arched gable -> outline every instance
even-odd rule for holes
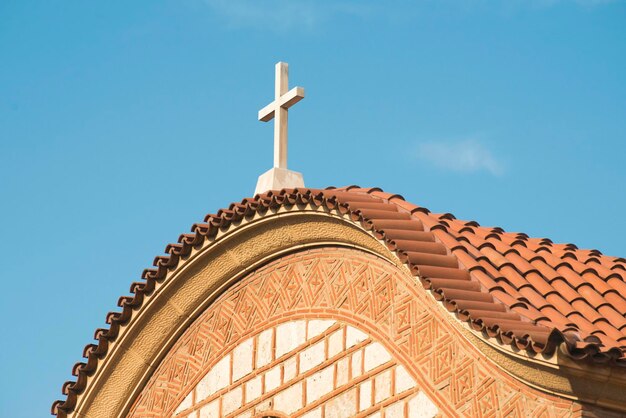
[[[183,333],[202,312],[232,285],[252,271],[276,259],[306,248],[321,247],[350,247],[382,257],[431,291],[425,293],[432,300],[434,309],[439,309],[475,348],[481,351],[503,371],[532,386],[573,399],[624,409],[619,382],[624,373],[611,366],[592,365],[571,359],[571,355],[604,361],[621,359],[622,353],[614,347],[605,348],[592,338],[579,339],[558,328],[550,328],[535,321],[530,321],[511,311],[512,306],[495,297],[470,275],[445,243],[445,236],[435,235],[438,225],[429,225],[419,208],[406,206],[399,197],[372,190],[295,190],[258,196],[207,217],[206,223],[194,225],[192,234],[182,235],[178,244],[171,244],[166,249],[170,256],[155,259],[157,269],[144,274],[145,282],[132,284],[133,296],[120,298],[121,312],[108,315],[109,329],[95,332],[99,343],[85,348],[86,362],[77,364],[73,371],[78,381],[64,384],[65,401],[54,402],[53,412],[61,416],[107,416],[124,414]],[[482,318],[467,312],[486,312]],[[446,287],[453,281],[462,288]],[[502,312],[496,318],[487,312]]]
[[[572,416],[576,405],[528,387],[504,373],[466,340],[447,317],[447,312],[432,307],[435,303],[410,274],[381,257],[355,249],[326,246],[288,254],[251,272],[226,291],[188,328],[151,377],[131,409],[129,417],[164,416],[189,417],[201,411],[207,416],[252,417],[272,408],[292,417],[335,416],[367,416],[384,411],[386,416],[489,416],[499,411],[504,416]]]

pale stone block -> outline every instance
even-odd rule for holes
[[[343,345],[343,341],[344,337],[343,330],[339,330],[331,334],[328,338],[328,357],[330,358],[344,351]]]
[[[391,396],[391,387],[392,383],[391,376],[391,370],[386,370],[380,374],[375,377],[375,393],[374,398],[375,404],[387,399]]]
[[[280,366],[276,366],[266,372],[265,377],[265,391],[266,393],[280,386],[281,382],[281,373]]]
[[[362,360],[363,352],[364,351],[361,350],[354,352],[351,359],[352,377],[353,378],[360,376],[363,373],[362,368]]]
[[[301,173],[278,167],[275,167],[259,176],[254,194],[259,194],[271,190],[279,190],[285,188],[304,188],[304,183],[303,178]]]
[[[347,384],[349,380],[349,359],[346,357],[336,362],[336,383],[337,387]]]
[[[245,393],[246,403],[248,403],[256,399],[262,395],[262,376],[259,375],[250,380],[246,384],[246,389]]]
[[[409,374],[404,366],[401,365],[395,368],[395,387],[396,395],[410,389],[414,388],[416,384],[415,380]]]
[[[197,402],[201,401],[212,395],[221,389],[225,388],[230,382],[231,357],[230,353],[217,362],[199,383],[196,389]]]
[[[351,347],[367,339],[368,335],[361,331],[351,326],[346,326],[346,348]]]
[[[192,393],[188,394],[175,410],[175,414],[177,414],[186,409],[190,408],[192,405],[193,400],[192,397]]]
[[[306,394],[307,404],[309,404],[317,400],[326,394],[333,390],[334,365],[333,367],[332,365],[312,375],[306,380],[307,384]]]
[[[272,399],[268,399],[256,405],[255,410],[258,414],[258,412],[267,411],[272,409]]]
[[[325,341],[323,340],[303,350],[300,354],[300,374],[307,371],[322,363],[325,359]]]
[[[283,361],[283,382],[286,382],[296,377],[297,373],[297,367],[296,356],[288,358],[284,363]]]
[[[385,408],[385,418],[405,418],[405,402],[403,401],[399,401]]]
[[[215,400],[202,407],[199,412],[199,418],[219,418],[219,400]]]
[[[268,364],[272,361],[272,354],[273,332],[273,327],[260,333],[257,340],[256,367],[260,367],[264,366]]]
[[[306,321],[302,320],[298,320],[282,324],[276,327],[276,356],[277,358],[293,350],[298,346],[304,343],[306,338]]]
[[[321,334],[337,322],[333,320],[308,320],[308,327],[307,338],[310,339]]]
[[[224,415],[232,412],[242,406],[243,402],[243,392],[241,386],[238,386],[225,393],[222,397],[222,414]]]
[[[277,394],[274,398],[274,408],[277,410],[289,415],[295,412],[303,407],[302,381],[289,387]]]
[[[357,393],[355,388],[354,388],[326,402],[325,407],[325,418],[342,418],[351,417],[356,414],[357,406]]]
[[[232,378],[234,382],[238,380],[251,372],[253,367],[253,339],[251,338],[239,344],[233,351],[233,374]]]
[[[434,403],[422,392],[420,392],[409,401],[409,418],[433,418],[438,414],[438,410]]]
[[[196,397],[197,401],[201,401],[209,396],[210,396],[209,387],[209,380],[208,373],[198,384],[195,389],[196,393]]]
[[[362,411],[368,408],[372,405],[372,382],[369,380],[362,383],[359,388],[360,392],[359,403],[359,411]]]
[[[321,407],[319,407],[315,409],[310,411],[303,415],[302,416],[301,418],[322,418],[322,414]]]
[[[371,370],[391,360],[391,356],[387,350],[379,342],[375,342],[365,347],[364,360],[364,370],[367,371]]]

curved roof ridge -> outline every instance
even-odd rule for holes
[[[110,328],[96,330],[94,337],[99,343],[87,345],[82,353],[87,361],[77,363],[71,371],[77,380],[64,383],[62,390],[67,399],[55,401],[52,406],[52,414],[65,415],[74,409],[77,397],[86,387],[87,377],[95,373],[98,361],[107,355],[109,342],[117,338],[121,326],[131,320],[134,310],[142,306],[143,300],[191,250],[238,222],[283,206],[311,205],[337,211],[348,215],[388,246],[442,305],[475,330],[497,339],[500,343],[533,353],[552,355],[561,343],[566,343],[567,351],[574,359],[618,365],[626,364],[626,319],[620,313],[626,311],[626,259],[603,256],[598,250],[585,251],[569,244],[558,254],[557,245],[546,239],[534,239],[518,232],[513,238],[500,228],[482,227],[475,222],[458,221],[452,214],[432,215],[428,209],[406,202],[402,196],[385,192],[378,188],[349,187],[318,189],[287,189],[258,194],[205,217],[204,222],[193,224],[190,233],[180,235],[178,242],[166,246],[164,256],[157,256],[153,263],[155,268],[143,270],[141,282],[132,283],[130,289],[132,296],[123,296],[118,301],[121,311],[108,313],[105,319]],[[572,264],[572,254],[578,263]]]

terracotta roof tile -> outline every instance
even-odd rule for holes
[[[575,323],[578,328],[588,333],[591,333],[598,330],[596,326],[586,318],[578,311],[574,311],[570,314],[566,315],[571,321]]]
[[[530,263],[538,272],[540,274],[550,283],[557,279],[561,279],[565,281],[565,279],[555,270],[547,264],[543,258],[537,257],[530,261]]]
[[[397,239],[393,241],[398,248],[402,248],[403,251],[412,252],[416,252],[426,254],[448,255],[446,248],[443,244],[432,241],[412,240],[407,240]]]
[[[536,289],[540,293],[544,295],[544,296],[552,292],[556,292],[556,290],[548,283],[547,279],[542,276],[535,270],[531,270],[526,272],[524,277],[527,281],[529,285]]]
[[[613,288],[610,291],[604,294],[604,296],[607,301],[611,305],[619,312],[626,313],[626,300],[618,293]]]
[[[563,277],[559,277],[553,280],[551,284],[553,288],[558,295],[566,300],[570,303],[576,300],[581,298],[581,296]]]
[[[424,231],[418,227],[422,225],[417,223],[412,225],[415,229],[394,229],[394,225],[398,228],[402,227],[401,226],[388,224],[390,225],[383,230],[379,230],[376,235],[384,236],[391,240],[403,240],[419,242],[435,242],[434,236],[430,233]]]
[[[496,267],[492,265],[489,259],[484,255],[482,255],[478,262],[483,271],[488,274],[493,278],[495,279],[499,279],[503,278],[503,275],[498,271]]]
[[[467,253],[465,249],[461,249],[457,246],[452,252],[456,258],[461,264],[465,269],[469,270],[480,269],[484,269],[476,259]]]
[[[602,255],[598,250],[581,250],[572,244],[556,244],[545,238],[530,238],[524,233],[507,232],[497,227],[482,227],[476,222],[459,220],[450,214],[433,214],[428,209],[408,203],[399,195],[386,193],[377,188],[367,189],[351,186],[324,190],[306,189],[272,191],[231,204],[228,208],[206,216],[203,223],[193,224],[191,233],[180,235],[178,242],[167,246],[164,254],[154,259],[155,268],[144,270],[141,281],[131,284],[131,296],[124,296],[118,300],[121,311],[108,314],[106,318],[109,328],[95,331],[96,344],[88,344],[83,351],[86,361],[77,363],[72,371],[77,381],[64,383],[62,390],[67,399],[53,403],[52,413],[64,416],[73,410],[78,395],[84,390],[88,380],[95,372],[98,361],[107,355],[109,343],[117,338],[121,324],[127,323],[142,307],[144,296],[154,290],[156,281],[167,280],[167,272],[177,267],[179,260],[190,254],[192,249],[215,237],[218,231],[236,227],[238,221],[256,214],[262,215],[283,206],[322,207],[348,215],[388,246],[444,307],[478,331],[516,349],[549,356],[555,354],[557,345],[564,344],[567,352],[573,359],[626,366],[626,259]]]
[[[487,290],[492,290],[498,287],[501,287],[499,283],[498,283],[488,274],[481,270],[472,270],[472,276]]]

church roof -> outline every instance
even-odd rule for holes
[[[98,361],[107,355],[109,342],[115,341],[121,324],[128,323],[141,307],[144,299],[193,248],[214,237],[218,231],[237,226],[243,219],[282,207],[317,206],[347,214],[388,246],[430,293],[449,311],[476,331],[506,347],[551,357],[559,346],[571,358],[591,364],[603,363],[613,366],[626,366],[626,259],[606,256],[595,250],[582,250],[571,244],[556,244],[545,238],[532,238],[522,233],[511,233],[497,227],[484,227],[475,222],[459,220],[449,213],[435,214],[425,208],[406,202],[401,196],[387,193],[376,188],[366,189],[351,187],[321,190],[299,189],[269,192],[232,204],[228,208],[206,216],[203,223],[193,224],[191,233],[181,235],[177,243],[168,245],[165,250],[168,255],[155,257],[153,269],[144,270],[143,281],[131,284],[132,296],[122,296],[118,302],[122,312],[110,312],[105,319],[110,328],[97,330],[94,337],[99,343],[86,345],[84,352],[86,362],[77,363],[72,371],[77,378],[76,382],[66,382],[62,389],[68,399],[54,402],[52,413],[62,415],[73,410],[77,395],[84,390],[87,380],[95,371]]]

